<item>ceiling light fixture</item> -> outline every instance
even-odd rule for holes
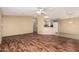
[[[44,14],[45,16],[46,13],[44,8],[36,8],[39,9],[35,12],[38,14]]]
[[[41,12],[42,14],[42,9],[39,9],[36,13],[40,14]]]

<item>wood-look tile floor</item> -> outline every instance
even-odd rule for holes
[[[58,36],[48,35],[44,35],[30,34],[25,34],[23,35],[19,35],[13,36],[3,37],[2,42],[2,44],[0,46],[0,51],[7,52],[62,52],[60,51],[65,52],[66,51],[70,52],[74,51],[73,52],[79,51],[79,40],[72,39]]]

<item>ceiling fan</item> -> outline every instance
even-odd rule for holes
[[[37,7],[37,9],[36,13],[39,14],[46,14],[45,9],[41,7]]]
[[[49,18],[49,15],[48,17],[46,12],[47,8],[39,7],[38,7],[37,8],[36,14],[39,15],[44,15],[44,18]]]

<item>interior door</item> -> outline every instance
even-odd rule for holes
[[[57,34],[58,30],[58,22],[54,22],[53,25],[54,30]]]

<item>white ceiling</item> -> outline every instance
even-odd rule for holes
[[[79,8],[77,7],[45,7],[45,9],[44,7],[45,11],[49,17],[53,19],[54,18],[66,18],[75,17],[79,17]],[[35,7],[3,7],[1,8],[3,15],[7,15],[18,16],[35,16],[36,15],[36,11],[39,10]]]

